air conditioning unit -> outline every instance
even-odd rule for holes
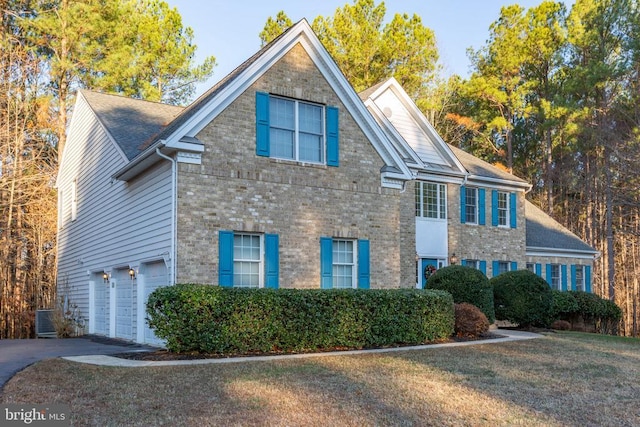
[[[53,322],[54,310],[50,309],[45,309],[43,310],[36,310],[35,325],[37,338],[56,338],[57,334]]]

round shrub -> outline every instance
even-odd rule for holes
[[[504,273],[492,278],[489,282],[493,287],[496,318],[500,320],[506,320],[517,324],[522,327],[539,326],[546,326],[551,322],[552,306],[552,293],[550,287],[542,278],[527,270],[520,270]]]
[[[461,303],[459,304],[455,304],[455,326],[454,328],[456,336],[467,338],[477,338],[487,333],[489,329],[489,323],[487,317],[474,305],[467,303]]]
[[[579,304],[572,292],[552,290],[552,319],[568,320],[572,316],[579,311]]]
[[[464,266],[452,265],[440,269],[430,276],[426,284],[426,288],[444,290],[450,293],[453,297],[455,303],[468,303],[477,306],[487,318],[490,323],[494,323],[495,319],[493,290],[486,276],[479,270]]]

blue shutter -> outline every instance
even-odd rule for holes
[[[478,224],[481,225],[485,225],[486,223],[486,217],[485,212],[486,208],[485,197],[485,189],[478,189],[477,192],[478,201],[477,199],[478,211]]]
[[[535,266],[535,274],[539,276],[540,277],[542,277],[542,265],[540,263],[536,263]]]
[[[479,260],[480,267],[480,271],[486,276],[487,273],[486,268],[487,270],[487,265],[486,261],[482,260],[480,262]]]
[[[326,106],[326,111],[326,161],[327,165],[336,167],[339,166],[339,125],[338,120],[339,116],[339,112],[338,108]]]
[[[496,190],[492,190],[492,196],[491,194],[492,200],[492,226],[498,226],[498,191]]]
[[[517,271],[518,267],[518,263],[514,261],[512,262],[511,263],[511,270],[509,271]]]
[[[550,287],[551,285],[552,287],[552,265],[550,264],[546,264],[546,280]]]
[[[517,194],[515,193],[510,193],[510,227],[512,228],[516,228],[517,226]]]
[[[466,259],[462,259],[461,262],[461,266],[466,266],[466,261],[467,263]]]
[[[234,236],[233,232],[227,231],[219,231],[219,286],[232,287],[233,285],[233,252]]]
[[[332,288],[333,282],[333,262],[332,258],[333,252],[333,242],[332,238],[322,237],[320,239],[320,259],[321,281],[321,289],[328,289]]]
[[[465,186],[461,186],[460,189],[460,222],[464,224],[465,222],[466,224],[466,190]]]
[[[492,264],[492,277],[496,277],[499,273],[499,261],[493,261]]]
[[[270,134],[269,111],[269,94],[261,92],[256,92],[256,154],[259,156],[270,156]]]
[[[585,291],[591,293],[591,266],[585,266]]]
[[[361,289],[369,289],[370,285],[370,244],[369,240],[358,240],[358,282],[357,287]]]
[[[565,265],[561,265],[561,286],[563,291],[567,291],[568,280],[567,279],[567,266]]]
[[[264,284],[266,288],[272,288],[277,289],[279,286],[279,236],[274,234],[265,234],[265,282]]]
[[[574,291],[576,290],[577,280],[577,268],[575,264],[573,265],[571,265],[571,290]]]

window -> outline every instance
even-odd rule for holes
[[[535,264],[533,263],[526,263],[526,269],[531,272],[535,273]]]
[[[256,92],[256,155],[309,163],[325,164],[329,166],[338,166],[338,108],[326,106],[310,102],[270,95],[266,93]]]
[[[499,261],[498,264],[498,270],[497,274],[501,274],[510,271],[510,263],[505,261]]]
[[[516,271],[518,267],[517,262],[513,261],[493,261],[492,266],[493,277],[506,272],[512,271]]]
[[[552,288],[553,289],[557,290],[561,290],[561,274],[560,265],[556,264],[551,264],[550,267],[551,276],[550,277],[550,282],[549,282]]]
[[[580,265],[576,265],[575,268],[575,290],[578,291],[585,291],[586,287],[585,286],[585,281],[584,266]]]
[[[260,235],[244,234],[234,234],[233,253],[233,287],[260,287],[261,285],[262,254],[262,247]]]
[[[354,245],[352,240],[333,240],[333,288],[351,288],[355,287],[355,280],[354,270],[355,266]]]
[[[471,259],[467,259],[463,261],[463,265],[469,267],[480,270],[480,264],[479,260]]]
[[[498,219],[498,226],[508,226],[509,222],[509,198],[507,193],[503,192],[498,192],[498,203],[497,207]]]
[[[320,254],[321,286],[323,289],[338,288],[361,288],[368,289],[370,282],[369,240],[341,239],[335,239],[323,236],[320,240]]]
[[[416,216],[418,217],[440,219],[446,219],[446,187],[444,184],[440,184],[427,182],[416,182]]]
[[[220,230],[219,235],[219,285],[227,287],[256,287],[279,288],[279,239],[277,234],[261,234],[226,231]]]
[[[478,220],[478,202],[478,193],[476,188],[466,188],[465,195],[465,222],[471,224],[477,224]]]

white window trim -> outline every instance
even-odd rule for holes
[[[448,217],[447,196],[447,187],[445,184],[431,181],[417,181],[416,183],[419,190],[419,215],[416,208],[416,218],[432,221],[446,221]],[[424,205],[424,196],[425,198],[424,184],[432,184],[436,185],[436,202],[437,216],[436,218],[425,216]],[[444,189],[444,195],[441,196],[442,189]],[[440,217],[442,213],[445,217]]]
[[[475,220],[473,221],[468,221],[466,214],[466,205],[467,207],[466,198],[466,193],[465,196],[465,224],[474,225],[478,225],[479,223],[479,193],[478,188],[474,187],[467,187],[466,190],[467,192],[471,190],[475,192],[475,204],[474,208],[475,212]]]
[[[259,252],[260,256],[258,274],[258,288],[264,288],[264,275],[265,253],[264,236],[263,234],[246,232],[234,232],[234,253],[235,251],[235,236],[255,236],[259,237],[259,246],[260,244]],[[254,260],[244,259],[235,259],[235,252],[233,257],[234,269],[234,282],[236,273],[235,264],[237,262],[255,262]],[[236,286],[235,282],[233,287],[242,288],[256,288],[251,286]]]
[[[294,103],[294,154],[295,158],[281,157],[272,154],[270,157],[276,159],[296,162],[306,164],[326,165],[326,109],[324,105],[312,102],[290,98],[275,96],[270,94],[269,99],[275,98],[289,101]],[[299,104],[307,104],[320,107],[322,111],[321,116],[322,122],[321,127],[322,131],[321,138],[321,145],[320,149],[321,161],[317,162],[308,160],[301,160],[299,150],[300,152],[299,134],[300,136],[299,121]],[[269,128],[278,128],[270,124]]]
[[[498,217],[498,227],[509,228],[510,226],[510,198],[509,193],[500,191],[498,191],[497,204],[496,208]],[[505,223],[503,224],[500,223],[500,196],[504,194],[505,200]]]
[[[352,267],[352,281],[351,288],[356,290],[358,282],[358,263],[357,240],[353,239],[333,238],[332,241],[332,252],[333,250],[333,245],[339,242],[349,242],[352,244],[353,258],[353,263],[340,263],[336,262],[335,257],[333,257],[332,264],[332,288],[337,289],[349,289],[347,288],[339,288],[335,286],[335,282],[336,278],[333,274],[333,267],[347,265]]]

